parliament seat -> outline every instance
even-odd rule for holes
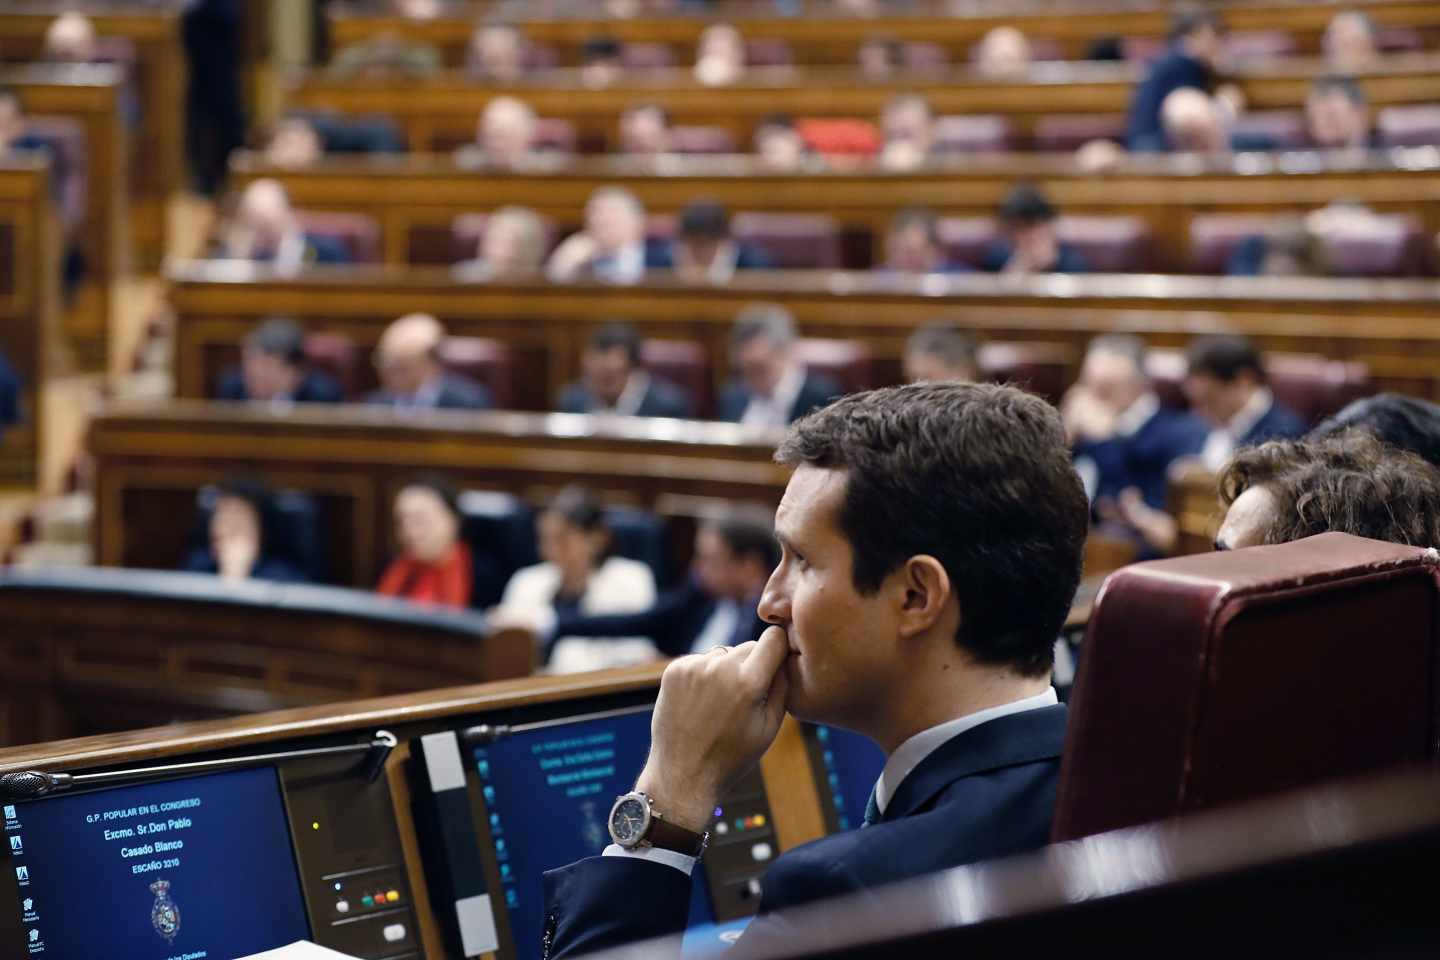
[[[855,393],[875,387],[872,352],[865,344],[851,340],[816,338],[801,338],[795,342],[794,355],[796,360],[810,370],[823,374],[838,383],[846,393]]]
[[[1318,236],[1331,275],[1346,277],[1416,277],[1433,275],[1435,258],[1433,249],[1418,219],[1408,214],[1376,215],[1363,225],[1327,231]]]
[[[745,44],[747,65],[753,67],[781,67],[793,65],[795,61],[793,50],[788,42],[779,38],[756,37],[747,39]]]
[[[1148,225],[1141,217],[1127,216],[1085,216],[1065,215],[1056,219],[1056,233],[1060,241],[1076,248],[1081,253],[1091,272],[1143,272],[1151,268],[1151,233]]]
[[[542,117],[537,120],[535,130],[534,148],[540,151],[571,154],[577,151],[578,133],[573,123],[567,119]]]
[[[709,355],[703,344],[690,340],[646,339],[641,345],[641,363],[650,372],[684,389],[690,398],[696,418],[705,419],[713,414],[715,403],[714,379]]]
[[[273,499],[276,515],[275,529],[263,532],[277,539],[265,545],[265,556],[284,561],[305,574],[309,581],[315,583],[331,582],[327,568],[327,545],[322,543],[319,507],[313,497],[295,490],[277,490]],[[209,550],[209,531],[211,519],[220,494],[216,487],[208,486],[197,492],[195,514],[192,521],[187,550],[191,556],[208,554]]]
[[[1412,106],[1391,106],[1380,110],[1376,119],[1376,129],[1381,143],[1387,147],[1403,147],[1426,146],[1440,144],[1440,105],[1416,105]]]
[[[451,223],[451,260],[456,263],[474,259],[479,255],[479,247],[488,223],[489,213],[474,212],[462,214],[454,218]],[[536,213],[541,221],[544,236],[542,245],[547,254],[556,245],[559,234],[557,226],[552,218]]]
[[[934,124],[934,152],[941,155],[964,153],[999,153],[1015,149],[1015,135],[1012,123],[1007,116],[997,115],[953,115],[936,117]]]
[[[59,184],[52,184],[52,191],[59,199],[62,218],[65,226],[72,229],[83,223],[87,206],[87,192],[90,188],[86,173],[89,167],[85,129],[81,122],[72,117],[54,116],[36,116],[27,118],[25,133],[37,137],[56,153],[52,176],[59,176]]]
[[[671,147],[674,152],[681,154],[725,154],[737,152],[734,137],[728,128],[721,126],[693,125],[677,125],[671,129]]]
[[[1190,220],[1188,270],[1193,273],[1222,275],[1226,273],[1229,262],[1239,245],[1249,237],[1267,235],[1275,223],[1274,217],[1254,214],[1196,214]]]
[[[1364,363],[1340,361],[1309,354],[1270,353],[1263,357],[1269,385],[1279,403],[1296,413],[1306,424],[1313,424],[1337,412],[1349,403],[1373,392],[1369,368]],[[1189,407],[1182,387],[1188,365],[1185,353],[1180,349],[1152,348],[1146,354],[1146,372],[1163,405],[1177,409]]]
[[[362,264],[378,263],[382,262],[381,251],[381,229],[374,218],[364,214],[340,212],[297,211],[306,234],[318,235],[337,240],[343,245],[352,262]]]
[[[901,68],[910,71],[935,71],[945,69],[949,64],[948,54],[941,44],[925,41],[902,42],[900,49]]]
[[[986,342],[978,348],[976,358],[981,378],[987,381],[1015,384],[1058,404],[1065,391],[1074,380],[1079,361],[1078,352],[1071,346],[1063,343],[1014,341],[1010,342]]]
[[[658,42],[637,42],[623,43],[620,53],[621,66],[626,70],[656,70],[673,68],[675,64],[675,54],[670,45]]]
[[[948,259],[978,268],[984,260],[988,250],[1003,238],[1003,231],[998,221],[991,217],[942,217],[937,221],[936,230],[941,245]]]
[[[1038,117],[1032,132],[1034,149],[1044,152],[1070,152],[1093,140],[1125,141],[1126,119],[1123,114],[1055,114]]]
[[[488,387],[496,409],[514,409],[513,361],[510,345],[504,341],[490,338],[449,336],[442,344],[439,353],[440,360],[446,369],[465,376]]]
[[[673,585],[675,571],[671,564],[666,528],[661,519],[649,511],[627,506],[612,505],[605,508],[605,522],[611,534],[611,550],[615,555],[644,563],[652,572],[657,587],[662,588]]]
[[[459,504],[462,517],[461,535],[472,551],[472,606],[485,609],[498,603],[511,576],[519,569],[539,562],[536,541],[534,510],[523,500],[512,494],[494,491],[467,490],[460,493]]]
[[[1238,30],[1229,32],[1225,39],[1225,50],[1232,61],[1266,61],[1290,57],[1298,54],[1298,44],[1294,35],[1285,30]]]
[[[1433,727],[1436,714],[1437,584],[1440,562],[1435,552],[1330,533],[1287,544],[1140,563],[1112,573],[1096,600],[1081,652],[1061,773],[1052,838],[1066,840],[1164,819],[1289,789],[1435,759]]]
[[[834,217],[824,214],[797,214],[748,211],[735,214],[731,220],[731,232],[736,240],[750,243],[764,250],[778,269],[838,269],[841,265],[840,226]]]
[[[1309,139],[1303,112],[1288,110],[1266,110],[1241,113],[1231,128],[1231,135],[1262,139],[1271,143],[1276,150],[1293,150],[1308,147]]]
[[[348,400],[358,399],[363,392],[357,349],[353,339],[340,334],[314,332],[306,335],[303,349],[307,366],[322,371],[334,379],[340,386],[343,396]]]

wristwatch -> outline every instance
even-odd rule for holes
[[[610,813],[608,826],[612,840],[624,849],[632,850],[648,846],[668,850],[698,859],[703,856],[709,841],[709,832],[697,833],[664,820],[662,814],[655,810],[650,796],[637,791],[618,796]]]

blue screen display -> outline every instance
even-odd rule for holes
[[[256,769],[50,798],[3,807],[4,839],[19,888],[28,955],[53,960],[112,957],[130,960],[225,960],[278,947],[311,936],[276,769]]]
[[[846,730],[820,725],[814,729],[826,778],[822,788],[829,790],[828,802],[834,807],[839,828],[845,830],[860,827],[870,794],[884,766],[886,756],[876,743],[863,736]]]
[[[544,906],[542,873],[600,853],[611,842],[606,821],[617,795],[630,791],[649,753],[651,710],[636,713],[565,724],[509,735],[473,752],[487,811],[502,888],[498,898],[507,908],[518,959],[529,960],[540,957]],[[714,921],[703,869],[695,869],[690,918],[691,925]]]

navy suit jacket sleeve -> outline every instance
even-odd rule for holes
[[[342,403],[344,399],[343,390],[334,378],[319,370],[311,370],[304,375],[295,397],[296,402],[313,403]]]
[[[590,412],[590,396],[582,383],[574,382],[563,387],[557,403],[557,412],[582,414]]]
[[[231,401],[243,401],[248,399],[243,377],[238,370],[230,370],[223,375],[216,393],[216,399]]]
[[[776,268],[772,258],[762,249],[751,244],[741,242],[737,245],[736,270],[767,270]]]
[[[353,262],[348,250],[343,242],[333,237],[321,235],[306,235],[306,243],[313,262],[319,264],[347,264]]]
[[[749,401],[749,394],[740,383],[731,382],[722,389],[717,406],[717,416],[719,420],[735,422],[739,422],[742,418]]]
[[[0,353],[0,431],[20,421],[20,384],[19,379],[4,356]]]
[[[583,616],[579,615],[562,615],[557,618],[554,636],[615,637],[649,637],[666,656],[678,656],[689,652],[695,638],[694,624],[713,603],[692,584],[662,593],[651,608],[637,613]]]
[[[460,375],[447,373],[443,378],[439,397],[436,406],[443,409],[490,409],[493,405],[493,399],[488,389],[482,384]]]
[[[682,388],[665,380],[652,376],[649,387],[637,411],[639,416],[662,417],[687,419],[693,416],[693,409],[688,392]]]
[[[835,381],[821,374],[807,373],[795,403],[791,410],[789,420],[793,422],[813,411],[830,403],[844,394],[843,388]]]
[[[1213,84],[1213,74],[1206,65],[1173,49],[1154,63],[1145,79],[1137,86],[1131,102],[1127,124],[1127,146],[1131,151],[1163,150],[1165,141],[1160,116],[1161,104],[1170,93],[1180,88],[1191,87],[1208,91]]]
[[[1225,274],[1231,276],[1258,276],[1262,274],[1264,264],[1268,251],[1268,244],[1266,238],[1260,235],[1251,235],[1243,238],[1235,247],[1227,260]]]

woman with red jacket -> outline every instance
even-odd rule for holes
[[[379,594],[404,598],[414,602],[461,608],[469,606],[473,583],[471,548],[460,539],[461,521],[457,493],[447,481],[438,477],[421,477],[411,481],[401,490],[395,501],[394,513],[401,553],[384,572],[377,588]]]

